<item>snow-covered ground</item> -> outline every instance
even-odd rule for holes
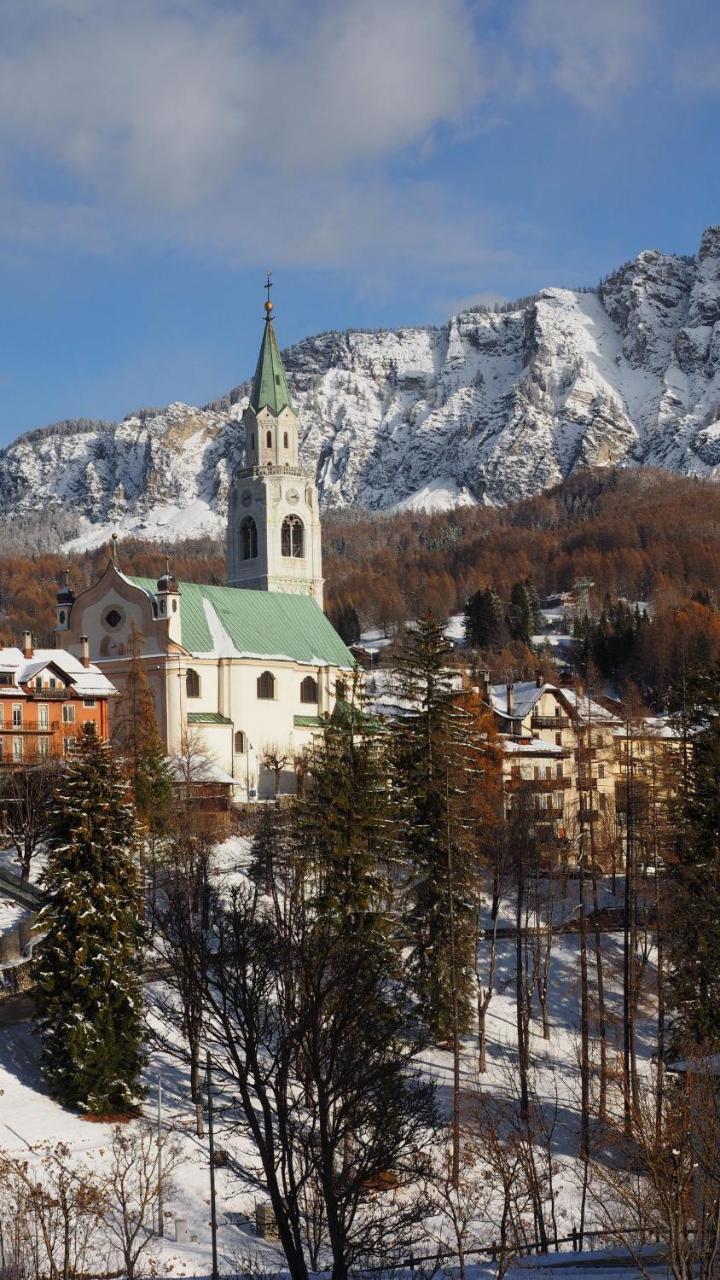
[[[531,1052],[538,1096],[559,1110],[554,1140],[559,1164],[557,1214],[559,1235],[569,1235],[578,1220],[577,1140],[579,1001],[578,935],[566,935],[555,938],[550,975],[551,1038],[544,1041],[539,1023],[532,1023]],[[90,1122],[64,1109],[48,1096],[38,1068],[39,1043],[28,1023],[0,1027],[0,1149],[38,1163],[41,1144],[66,1143],[73,1155],[101,1170],[111,1133],[109,1125]],[[163,1076],[163,1132],[174,1131],[182,1147],[183,1160],[176,1176],[177,1191],[167,1203],[167,1235],[173,1237],[173,1217],[185,1219],[196,1240],[178,1245],[173,1239],[153,1239],[150,1250],[158,1275],[206,1276],[210,1270],[208,1140],[196,1138],[186,1074],[176,1061],[154,1053],[146,1071],[148,1094],[145,1108],[150,1118],[155,1118],[158,1074]],[[488,1071],[478,1077],[474,1036],[465,1039],[462,1066],[463,1103],[470,1107],[477,1091],[497,1097],[514,1093],[515,1061],[514,940],[506,937],[499,942],[495,992],[488,1013]],[[250,1223],[256,1202],[264,1197],[252,1179],[217,1170],[219,1247],[222,1258],[251,1253],[265,1272],[283,1269],[283,1257],[276,1247],[258,1240]],[[215,848],[213,874],[216,882],[235,883],[244,876],[250,849],[250,841],[233,836]],[[619,937],[605,935],[607,991],[611,1022],[621,1013],[621,943]],[[449,1110],[452,1079],[452,1056],[435,1046],[423,1054],[422,1067],[437,1080],[440,1103]],[[250,1169],[253,1155],[242,1139],[225,1131],[220,1113],[215,1142],[237,1156],[241,1167]],[[571,917],[577,909],[577,880],[570,879],[552,914],[557,922]],[[639,1025],[639,1057],[642,1070],[647,1069],[652,1048],[651,1017]],[[503,902],[499,924],[509,929],[513,923],[512,902]],[[603,906],[613,900],[608,883],[602,889]],[[652,984],[652,958],[644,981]],[[473,1274],[487,1273],[488,1267],[473,1267]],[[546,890],[539,881],[539,900]]]

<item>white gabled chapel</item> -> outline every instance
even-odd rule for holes
[[[155,701],[158,720],[167,751],[179,755],[195,742],[220,776],[231,780],[237,800],[274,794],[275,775],[265,762],[272,753],[286,760],[280,779],[283,791],[295,790],[294,762],[347,689],[355,661],[322,610],[323,590],[319,505],[316,485],[299,462],[299,420],[292,403],[273,326],[272,305],[268,296],[260,354],[244,419],[246,463],[231,480],[227,531],[227,587],[177,582],[168,568],[158,581],[126,575],[120,567],[115,546],[103,576],[76,598],[67,586],[57,596],[56,643],[80,655],[86,636],[92,659],[121,690],[128,670],[134,631]]]

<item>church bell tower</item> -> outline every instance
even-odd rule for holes
[[[268,274],[264,330],[249,402],[242,419],[245,430],[245,466],[233,475],[229,496],[226,560],[229,586],[312,595],[322,609],[323,587],[321,559],[321,535],[318,496],[314,480],[302,469],[299,459],[299,418],[292,404],[273,324],[273,304],[270,299],[271,279]]]

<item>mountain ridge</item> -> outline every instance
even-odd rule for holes
[[[465,504],[499,505],[546,490],[583,466],[647,466],[715,478],[720,470],[720,226],[706,229],[695,257],[646,250],[608,275],[595,290],[550,288],[497,309],[471,308],[450,317],[446,324],[389,329],[331,331],[305,338],[282,353],[300,419],[302,457],[316,476],[324,507],[360,506],[371,510],[437,508]],[[114,424],[92,419],[68,420],[26,433],[0,452],[0,518],[74,516],[78,535],[63,544],[74,549],[104,541],[111,531],[169,541],[223,530],[230,476],[243,455],[242,415],[250,378],[200,409],[175,401],[163,410],[141,409]]]

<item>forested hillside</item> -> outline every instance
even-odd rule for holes
[[[626,636],[615,644],[591,636],[586,649],[603,674],[621,682],[627,676],[646,684],[654,700],[662,699],[669,672],[685,659],[711,661],[720,651],[720,489],[709,482],[650,471],[602,469],[582,472],[547,493],[503,508],[462,508],[432,515],[411,512],[389,516],[357,511],[329,512],[324,521],[324,561],[327,611],[348,639],[369,626],[391,629],[429,610],[441,617],[461,611],[470,594],[489,585],[507,608],[514,582],[532,578],[540,597],[572,589],[577,578],[591,579],[590,603],[596,619],[605,613],[605,630]],[[94,580],[107,560],[108,548],[76,554],[0,555],[0,634],[7,643],[28,625],[40,640],[48,639],[54,616],[54,595],[66,569],[76,592]],[[224,550],[218,542],[207,539],[172,546],[172,567],[179,579],[224,581]],[[120,561],[129,573],[154,574],[162,571],[165,547],[129,540],[120,544]],[[633,610],[635,602],[648,602],[652,619],[639,623]],[[631,602],[628,617],[612,612],[619,597]]]

